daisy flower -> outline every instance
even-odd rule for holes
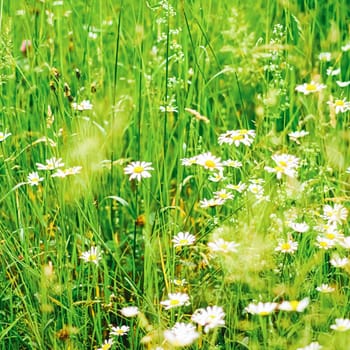
[[[197,156],[197,164],[204,167],[204,168],[212,171],[214,170],[218,171],[222,171],[223,167],[221,160],[221,158],[216,157],[209,152],[206,153],[202,154],[201,154]]]
[[[346,236],[348,237],[343,237],[343,238],[339,243],[339,245],[343,247],[345,249],[350,249],[350,236]]]
[[[279,310],[288,311],[290,311],[303,312],[309,304],[310,301],[309,298],[305,298],[300,301],[292,300],[294,301],[283,301],[278,307]]]
[[[329,76],[335,76],[340,74],[341,73],[341,69],[339,68],[337,69],[332,67],[328,67],[330,68],[327,68],[326,73]]]
[[[220,199],[224,201],[231,199],[235,198],[234,197],[232,193],[228,192],[227,191],[226,189],[222,189],[213,193],[215,199]]]
[[[316,237],[316,242],[315,244],[318,248],[326,250],[333,248],[335,245],[335,241],[333,240],[331,240],[319,235],[319,236]]]
[[[328,223],[335,223],[342,224],[340,223],[347,221],[348,211],[345,207],[340,204],[335,204],[334,207],[333,207],[329,205],[325,205],[323,208],[323,215],[321,215],[322,218],[328,221]]]
[[[181,159],[181,164],[184,166],[189,166],[197,164],[197,156],[196,156],[189,158],[185,158]]]
[[[195,240],[196,240],[195,236],[191,234],[188,232],[179,232],[178,234],[173,237],[172,242],[174,243],[174,247],[179,247],[186,246],[194,244]]]
[[[336,331],[344,332],[350,329],[350,319],[338,318],[335,320],[335,324],[333,324],[329,327],[332,329]]]
[[[235,185],[233,184],[229,184],[225,187],[228,189],[234,190],[240,193],[242,193],[247,187],[248,186],[244,183],[240,182],[239,183]]]
[[[320,84],[313,81],[309,82],[311,83],[305,83],[296,87],[295,90],[304,94],[305,95],[309,95],[307,94],[318,92],[327,87],[323,84]]]
[[[247,146],[250,146],[253,142],[256,135],[254,130],[240,129],[242,130],[230,130],[220,135],[219,134],[218,142],[221,146],[224,143],[231,145],[234,144],[237,148],[241,143]]]
[[[265,316],[272,314],[275,311],[278,304],[274,302],[266,302],[268,303],[259,302],[258,304],[250,303],[245,309],[245,311],[249,313],[254,315]]]
[[[110,335],[117,336],[121,336],[125,335],[129,332],[130,328],[129,326],[123,325],[121,326],[111,326],[111,328]]]
[[[151,175],[149,171],[154,170],[151,166],[152,164],[151,162],[137,161],[131,163],[124,168],[124,173],[128,175],[130,175],[129,180],[137,179],[139,182],[143,178],[147,178],[151,177]]]
[[[316,287],[316,290],[321,293],[331,293],[335,291],[335,288],[331,286],[330,286],[327,284],[321,284],[320,286]]]
[[[276,173],[277,179],[281,179],[283,174],[284,174],[289,177],[295,177],[296,173],[296,170],[299,166],[299,158],[296,157],[292,155],[286,154],[276,154],[272,156],[272,158],[276,164],[276,166],[272,168],[272,167],[265,166],[265,170],[269,172]]]
[[[64,163],[62,163],[62,158],[59,158],[53,157],[49,159],[46,159],[46,164],[36,163],[38,170],[53,170],[64,166]]]
[[[90,102],[89,100],[84,100],[79,103],[73,102],[71,105],[73,109],[81,111],[90,110],[94,107],[93,106]]]
[[[289,133],[288,135],[290,139],[291,140],[299,144],[300,144],[299,139],[304,137],[308,135],[310,133],[308,132],[303,130],[301,131],[297,131]]]
[[[313,342],[308,345],[302,348],[298,348],[297,350],[321,350],[322,348],[322,346],[317,342]]]
[[[134,317],[138,315],[139,314],[139,310],[137,306],[126,306],[128,307],[123,307],[120,311],[121,314],[126,317]]]
[[[57,169],[56,172],[51,175],[51,177],[55,177],[64,178],[68,176],[73,175],[79,174],[82,168],[81,166],[75,166],[70,168],[64,169]]]
[[[200,204],[199,202],[201,208],[208,208],[213,207],[220,206],[224,204],[224,200],[223,200],[219,198],[213,198],[211,199],[206,199],[200,200]]]
[[[208,243],[208,246],[212,252],[228,253],[231,252],[237,252],[237,248],[239,245],[240,244],[233,242],[235,241],[226,241],[221,238],[220,238],[216,240]]]
[[[100,251],[98,247],[91,246],[90,250],[83,252],[80,256],[80,260],[81,258],[84,262],[93,263],[97,265],[102,258],[101,252]]]
[[[252,183],[248,185],[247,191],[253,194],[257,197],[260,198],[264,196],[264,190],[263,186],[259,184]]]
[[[310,227],[309,226],[308,224],[304,222],[299,223],[293,222],[291,222],[287,225],[296,232],[300,233],[304,233],[308,231]]]
[[[319,60],[322,61],[327,62],[331,61],[331,53],[329,52],[321,52],[318,57]]]
[[[340,258],[339,256],[335,256],[330,260],[330,264],[335,267],[338,268],[344,268],[349,263],[349,259],[345,257],[346,258]]]
[[[181,347],[190,346],[198,337],[199,339],[199,334],[196,330],[195,326],[191,324],[181,323],[177,323],[169,330],[165,330],[163,334],[166,340],[171,346],[176,347]]]
[[[98,350],[108,350],[112,348],[110,347],[112,347],[114,343],[112,339],[108,339],[108,340],[106,339],[102,345],[103,346],[97,349]]]
[[[6,140],[6,137],[7,139],[10,135],[11,137],[11,133],[5,133],[7,132],[3,133],[5,132],[0,132],[0,142],[2,142]]]
[[[333,108],[336,114],[340,113],[344,113],[350,110],[350,102],[346,101],[346,98],[343,99],[335,99],[335,101],[333,101],[331,100],[326,103],[331,107],[329,108]]]
[[[30,184],[32,186],[38,186],[40,182],[41,182],[45,179],[44,178],[39,176],[38,172],[31,172],[27,177],[28,184]]]
[[[168,299],[160,302],[160,304],[164,306],[166,310],[176,307],[177,307],[190,304],[188,294],[184,293],[169,293],[168,295]]]
[[[346,87],[350,85],[350,81],[343,82],[341,81],[336,81],[336,82],[339,87]]]
[[[218,173],[211,173],[213,174],[208,177],[209,182],[210,181],[215,182],[219,182],[227,178],[223,176],[223,171],[219,171]]]
[[[242,162],[235,160],[229,159],[224,161],[223,160],[223,165],[229,167],[235,168],[239,168],[242,167]]]
[[[224,320],[225,314],[222,307],[216,306],[209,306],[205,309],[197,309],[193,314],[191,317],[191,320],[196,323],[202,326],[204,326],[204,332],[206,333],[210,330],[217,327],[223,326],[225,325],[225,321]]]
[[[291,240],[285,241],[281,241],[275,249],[275,251],[279,251],[283,253],[288,253],[293,254],[298,248],[298,242],[296,242],[290,239]]]

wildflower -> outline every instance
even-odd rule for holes
[[[331,61],[331,53],[329,52],[321,52],[318,57],[320,61],[324,61],[327,62]]]
[[[184,293],[169,293],[168,295],[168,299],[160,302],[161,305],[165,306],[166,311],[167,310],[172,308],[190,304],[188,294]]]
[[[10,133],[5,133],[7,132],[3,133],[5,132],[0,132],[0,142],[2,142],[6,140],[6,138],[7,138],[13,134]]]
[[[346,236],[348,237],[343,237],[343,239],[338,243],[345,249],[350,249],[350,236]]]
[[[70,168],[64,169],[57,169],[56,172],[51,175],[51,177],[55,177],[64,178],[70,175],[74,175],[79,174],[82,168],[81,166],[75,166]]]
[[[195,241],[196,237],[188,232],[179,232],[178,234],[173,237],[172,242],[174,243],[174,247],[178,247],[192,245]]]
[[[169,344],[174,347],[183,347],[191,345],[199,336],[199,334],[196,330],[195,326],[191,324],[181,323],[177,323],[169,330],[165,330],[163,334],[164,334],[164,337]]]
[[[350,42],[341,47],[341,50],[344,52],[349,51],[350,49]]]
[[[323,208],[323,215],[321,215],[322,218],[328,221],[328,223],[336,223],[341,224],[342,222],[347,220],[348,212],[348,211],[345,207],[340,204],[335,204],[334,207],[333,207],[329,205],[325,205]]]
[[[254,139],[256,135],[254,130],[250,130],[242,129],[240,130],[230,130],[220,135],[219,134],[218,142],[221,146],[224,143],[231,145],[234,144],[237,148],[241,143],[247,146],[250,146],[254,140]]]
[[[231,199],[234,197],[232,193],[228,192],[227,191],[226,189],[222,189],[222,190],[214,192],[213,194],[215,195],[214,198],[216,199],[220,199],[224,201]]]
[[[259,304],[250,303],[245,309],[245,311],[249,313],[254,315],[265,316],[269,315],[275,311],[277,306],[277,303],[271,302],[264,303],[262,302],[257,303]]]
[[[346,258],[341,258],[338,256],[336,256],[330,260],[330,264],[333,266],[337,268],[344,268],[349,263],[349,259],[345,257]]]
[[[316,241],[318,241],[315,243],[318,248],[326,250],[333,248],[335,244],[334,240],[331,240],[319,235],[319,236],[316,237]]]
[[[71,105],[73,109],[81,111],[90,110],[94,107],[93,106],[90,102],[89,100],[84,100],[79,103],[79,104],[75,102],[74,101]]]
[[[229,184],[225,187],[228,189],[231,189],[236,191],[240,193],[242,193],[247,187],[247,185],[241,182],[239,182],[239,183],[235,185],[231,184]]]
[[[111,348],[114,343],[112,339],[108,339],[108,340],[106,339],[102,345],[103,346],[97,349],[98,350],[109,350]]]
[[[185,158],[181,159],[181,164],[184,166],[190,166],[196,164],[197,164],[197,156],[196,156],[189,158]]]
[[[290,139],[291,140],[299,144],[300,144],[299,139],[304,137],[308,135],[309,133],[309,132],[302,130],[301,131],[297,131],[289,133],[288,135]]]
[[[133,317],[138,315],[139,314],[139,310],[137,306],[129,306],[127,307],[123,307],[120,311],[121,314],[126,317]]]
[[[331,286],[330,286],[327,284],[321,284],[320,286],[316,287],[316,290],[321,293],[331,293],[335,291],[335,288]]]
[[[217,172],[219,173],[214,173],[210,176],[208,178],[209,181],[215,182],[219,182],[225,179],[227,179],[223,176],[223,172],[221,171]]]
[[[81,259],[85,262],[90,262],[96,264],[97,266],[99,262],[102,258],[102,257],[101,253],[98,247],[91,246],[90,250],[83,252],[80,256]]]
[[[222,171],[223,166],[220,158],[216,157],[211,154],[211,152],[208,152],[197,156],[197,164],[202,166],[206,169],[213,171],[214,170]]]
[[[176,286],[178,286],[182,287],[186,285],[187,283],[188,282],[184,279],[175,279],[171,281],[173,282],[172,283]]]
[[[30,184],[32,186],[38,186],[40,182],[44,180],[44,178],[39,176],[38,172],[31,172],[27,177],[28,184]]]
[[[302,348],[298,348],[297,350],[321,350],[322,348],[322,346],[317,342],[313,342],[308,345]]]
[[[62,158],[57,159],[56,157],[53,157],[49,159],[46,159],[46,164],[36,163],[38,170],[53,170],[64,166],[64,163],[62,163]]]
[[[111,326],[111,330],[110,334],[114,336],[121,336],[125,335],[129,332],[130,328],[129,326],[124,325],[120,326],[115,326],[117,327]]]
[[[229,159],[223,162],[224,167],[225,166],[234,168],[238,168],[242,167],[242,162],[235,160]]]
[[[328,101],[327,103],[330,107],[334,109],[336,114],[340,113],[344,113],[350,110],[350,102],[346,101],[346,98],[342,99],[335,99],[335,101]]]
[[[21,51],[24,57],[26,57],[28,53],[32,48],[32,44],[31,40],[26,39],[24,40],[23,40],[20,47],[20,51]]]
[[[289,241],[281,241],[275,249],[275,251],[279,251],[283,253],[288,253],[293,254],[298,248],[298,242],[296,242],[292,240],[287,240]]]
[[[221,199],[217,198],[213,198],[211,199],[204,199],[200,201],[200,207],[202,208],[206,208],[220,206],[224,204],[224,201]]]
[[[336,81],[336,82],[339,87],[346,87],[350,85],[350,81],[343,82],[341,81]]]
[[[217,252],[226,253],[233,252],[237,252],[237,250],[236,248],[240,245],[232,241],[226,241],[221,238],[220,238],[216,240],[208,243],[208,246],[212,252]]]
[[[298,168],[299,164],[299,158],[296,157],[292,155],[286,154],[276,154],[272,156],[272,159],[276,162],[276,166],[273,168],[266,166],[265,165],[265,170],[269,172],[273,172],[277,174],[277,179],[281,179],[283,174],[284,174],[289,177],[295,177],[296,173],[296,168]]]
[[[205,309],[197,309],[193,314],[191,317],[191,320],[196,323],[202,326],[204,326],[204,330],[206,333],[211,329],[225,325],[225,321],[224,320],[225,314],[222,307],[216,306],[209,306]]]
[[[335,320],[335,324],[333,324],[329,327],[332,329],[336,331],[344,332],[350,329],[350,319],[338,318],[336,319]]]
[[[148,171],[155,170],[151,167],[152,163],[148,162],[140,161],[135,161],[128,165],[124,168],[124,173],[130,175],[129,180],[137,179],[139,182],[143,178],[147,178],[151,177],[151,175]]]
[[[329,76],[335,76],[340,74],[341,73],[341,69],[340,68],[336,69],[332,68],[334,67],[329,67],[328,69],[327,67],[326,74]]]
[[[304,95],[309,95],[307,94],[318,92],[325,88],[326,88],[326,86],[322,84],[317,83],[313,81],[309,82],[311,83],[305,83],[301,85],[299,85],[294,89],[297,91],[306,94]]]
[[[264,189],[262,185],[252,183],[251,185],[250,183],[247,189],[250,193],[254,194],[255,196],[259,198],[263,197],[264,193]]]
[[[278,307],[278,309],[285,311],[290,311],[303,312],[308,305],[310,300],[308,299],[310,298],[305,298],[300,301],[295,301],[297,300],[291,301],[283,301]]]
[[[307,223],[303,222],[300,223],[290,222],[288,226],[296,232],[300,233],[304,233],[308,231],[309,229],[309,225]]]

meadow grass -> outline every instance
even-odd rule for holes
[[[347,350],[350,328],[349,254],[350,246],[348,222],[350,163],[349,145],[350,9],[346,0],[248,1],[61,0],[0,1],[0,215],[0,349],[169,349],[187,347],[192,349]]]

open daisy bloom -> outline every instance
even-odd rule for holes
[[[183,347],[191,345],[199,336],[199,334],[196,330],[195,326],[192,324],[181,323],[177,323],[169,330],[165,330],[164,333],[164,337],[169,344],[174,347]]]
[[[287,154],[276,154],[272,156],[272,158],[276,164],[276,166],[272,168],[272,167],[265,166],[265,170],[269,172],[276,173],[277,179],[281,179],[283,174],[289,177],[295,177],[296,175],[296,170],[299,166],[299,158],[295,157],[295,156]]]
[[[177,307],[190,304],[188,294],[184,293],[169,293],[168,295],[168,299],[160,302],[160,304],[164,306],[166,310],[176,307]]]
[[[195,236],[191,234],[188,232],[179,232],[178,234],[173,237],[172,242],[174,243],[174,247],[178,247],[192,245],[195,241]]]
[[[135,161],[128,165],[124,168],[124,173],[131,176],[129,176],[129,180],[137,179],[139,182],[143,178],[147,178],[151,177],[151,175],[149,171],[154,170],[151,166],[153,164],[149,162],[139,161]]]
[[[273,313],[276,309],[278,304],[274,302],[267,302],[265,303],[261,302],[257,303],[259,304],[250,303],[245,309],[245,311],[251,314],[256,315],[263,316],[267,316]]]
[[[350,319],[338,318],[335,320],[335,324],[333,324],[329,327],[332,329],[339,332],[344,332],[350,330]]]
[[[101,252],[100,251],[98,247],[94,247],[94,246],[90,248],[90,250],[83,252],[80,256],[80,257],[84,262],[93,263],[97,265],[102,258]]]
[[[300,301],[295,300],[291,301],[283,301],[278,307],[279,310],[288,311],[290,311],[303,312],[307,306],[308,306],[310,301],[309,298],[305,298]]]
[[[211,329],[225,325],[225,321],[224,320],[225,314],[222,307],[216,306],[209,306],[205,309],[197,309],[193,314],[191,318],[192,321],[202,326],[204,326],[204,330],[206,333]]]
[[[306,95],[313,93],[318,92],[327,87],[323,84],[320,84],[313,81],[309,82],[311,83],[305,83],[301,85],[299,85],[294,89],[297,91],[305,94]]]

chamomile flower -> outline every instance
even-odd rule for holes
[[[251,314],[256,315],[263,316],[267,316],[273,313],[276,309],[278,304],[274,302],[268,302],[264,303],[262,302],[258,302],[258,304],[252,303],[249,304],[245,309],[245,311]]]
[[[114,343],[112,339],[106,339],[100,348],[96,349],[99,350],[108,350],[112,348],[110,347],[112,347]]]
[[[302,348],[298,348],[297,350],[321,350],[322,348],[322,346],[317,342],[313,342],[308,345]]]
[[[346,87],[350,85],[350,81],[345,81],[347,82],[341,81],[336,81],[337,85],[340,87]]]
[[[138,315],[139,314],[139,310],[137,306],[126,306],[128,307],[123,307],[120,311],[121,314],[126,317],[134,317]]]
[[[84,252],[80,255],[80,259],[81,259],[85,262],[89,263],[93,263],[97,265],[102,258],[102,255],[100,249],[97,247],[92,246],[90,249],[90,250]]]
[[[253,142],[256,135],[254,130],[240,129],[242,130],[230,130],[220,135],[219,134],[218,143],[221,145],[225,143],[230,145],[234,144],[237,148],[240,144],[243,144],[247,146],[250,146]]]
[[[89,100],[84,100],[79,103],[73,102],[71,105],[73,109],[80,111],[91,110],[93,107]]]
[[[343,239],[339,241],[339,245],[343,247],[345,249],[349,250],[350,248],[350,236],[346,236],[348,237],[343,237]]]
[[[193,156],[195,157],[185,158],[181,159],[181,164],[184,166],[189,166],[197,164],[197,156]]]
[[[220,238],[216,240],[208,243],[208,246],[212,252],[217,253],[224,253],[237,252],[237,248],[239,245],[240,244],[233,242],[235,241],[225,241],[224,239]]]
[[[338,257],[340,256],[335,256],[330,260],[330,264],[335,267],[338,268],[343,268],[347,265],[349,264],[349,259],[345,257],[343,258]]]
[[[136,161],[131,163],[124,168],[124,173],[131,176],[128,177],[130,181],[136,178],[139,182],[143,179],[141,178],[147,178],[151,177],[151,175],[149,171],[154,170],[151,166],[153,164],[150,162],[140,161]]]
[[[64,166],[64,163],[62,162],[62,158],[59,158],[53,157],[49,159],[46,159],[46,164],[36,163],[38,170],[53,170]]]
[[[247,187],[248,186],[244,183],[240,182],[239,183],[235,185],[233,184],[229,184],[225,187],[228,189],[234,190],[240,193],[242,193]]]
[[[224,161],[223,160],[223,165],[228,167],[237,168],[241,168],[242,166],[242,162],[235,160],[229,159]]]
[[[329,76],[335,76],[340,74],[341,73],[341,69],[340,68],[336,68],[331,67],[327,68],[326,73]]]
[[[335,291],[335,288],[327,284],[321,284],[321,285],[316,287],[316,290],[321,293],[328,294],[326,293],[331,293]]]
[[[336,114],[348,112],[346,111],[350,110],[350,102],[346,101],[346,98],[342,99],[335,99],[335,101],[331,100],[326,103],[334,110]]]
[[[169,293],[168,295],[168,299],[160,302],[160,304],[164,306],[166,310],[176,307],[178,307],[191,304],[190,303],[188,294],[184,293]]]
[[[111,328],[110,335],[117,336],[123,336],[127,334],[129,332],[130,328],[129,326],[123,325],[121,326],[111,326]]]
[[[310,300],[309,298],[305,298],[300,301],[292,300],[294,301],[283,301],[278,307],[279,310],[288,311],[290,311],[303,312],[309,304]]]
[[[327,62],[331,61],[331,53],[329,52],[321,52],[318,57],[319,60],[322,61]]]
[[[222,163],[220,158],[216,157],[209,152],[203,154],[201,154],[197,156],[197,164],[204,167],[206,169],[207,169],[211,171],[222,171],[223,167]]]
[[[0,142],[2,142],[6,140],[10,135],[11,137],[11,133],[1,132],[0,133]]]
[[[308,231],[310,227],[309,226],[307,223],[303,222],[299,223],[295,222],[290,222],[288,225],[290,228],[296,232],[300,233],[304,233]]]
[[[299,144],[301,144],[300,143],[299,139],[304,137],[308,135],[310,133],[304,130],[300,130],[302,131],[297,131],[289,133],[288,135],[291,141],[293,141]]]
[[[311,83],[305,83],[296,87],[295,90],[304,94],[305,95],[311,94],[312,93],[319,92],[325,88],[327,87],[323,84],[320,84],[313,81],[309,82]]]
[[[179,247],[186,246],[194,244],[195,240],[196,240],[195,236],[191,234],[188,232],[179,232],[178,234],[173,237],[172,242],[174,243],[174,247]]]
[[[288,253],[293,254],[298,248],[298,242],[297,242],[290,239],[287,241],[281,241],[275,249],[275,251],[279,251],[283,253]]]
[[[225,176],[224,178],[223,171],[220,171],[216,173],[213,172],[208,178],[209,181],[215,182],[219,182],[227,178]]]
[[[341,224],[341,223],[346,221],[348,216],[348,211],[345,207],[340,204],[335,204],[333,207],[329,205],[325,205],[323,208],[323,215],[321,215],[322,218],[328,221],[328,223],[336,223]]]
[[[342,318],[338,318],[336,319],[335,320],[335,324],[333,324],[329,327],[332,329],[339,332],[344,332],[350,330],[350,319]]]
[[[213,198],[209,199],[206,199],[200,200],[199,204],[201,208],[207,208],[219,206],[223,205],[225,201],[219,198]]]
[[[229,192],[225,189],[222,189],[213,193],[215,199],[220,199],[224,201],[229,200],[234,198],[233,194]]]
[[[225,319],[224,321],[225,313],[222,307],[216,306],[209,306],[205,309],[201,308],[196,310],[191,317],[191,320],[196,323],[202,326],[204,326],[204,332],[207,332],[206,333],[210,330],[217,327],[224,326],[225,324]]]
[[[177,323],[169,330],[165,330],[163,334],[164,334],[164,337],[169,344],[173,347],[181,347],[190,346],[198,337],[199,339],[199,333],[196,331],[196,327],[192,324],[181,323]]]
[[[45,179],[44,178],[39,176],[38,172],[32,172],[28,174],[27,179],[28,184],[32,186],[38,186],[40,182],[41,182]]]
[[[319,248],[325,250],[326,250],[330,249],[334,247],[336,242],[333,240],[331,240],[319,235],[319,236],[316,237],[316,241],[315,245]]]
[[[51,175],[51,177],[55,177],[64,178],[68,176],[73,175],[79,174],[82,168],[81,166],[76,166],[65,169],[56,169],[56,172]]]
[[[289,177],[295,177],[296,173],[296,170],[299,166],[299,158],[296,157],[292,155],[286,154],[276,154],[272,156],[272,158],[276,164],[276,166],[272,168],[272,167],[265,166],[265,170],[272,173],[276,173],[277,179],[281,179],[283,174]]]
[[[264,190],[263,186],[259,184],[252,183],[248,185],[247,191],[253,194],[258,198],[262,198],[264,195]]]

